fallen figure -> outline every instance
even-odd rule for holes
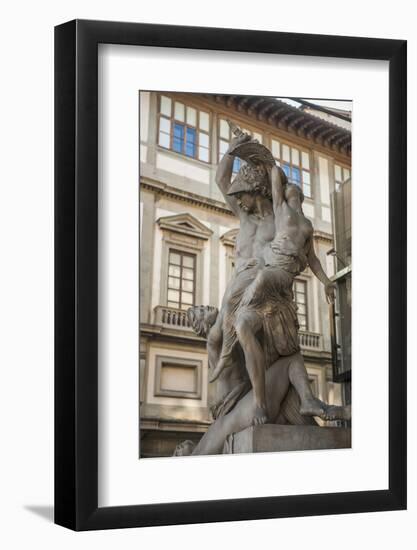
[[[279,358],[266,371],[266,401],[269,413],[269,423],[276,424],[307,425],[317,425],[315,416],[327,421],[342,420],[349,420],[351,416],[350,406],[341,406],[329,405],[318,399],[312,393],[303,357],[299,351],[291,355]],[[239,356],[237,356],[233,366],[223,371],[219,378],[222,389],[220,399],[215,405],[214,422],[196,446],[188,440],[178,445],[173,456],[222,454],[225,441],[230,434],[239,432],[252,425],[256,405],[254,400],[250,382],[245,371],[239,364]],[[211,325],[215,320],[215,309],[198,306],[189,309],[189,316],[193,329],[201,335],[206,337]],[[234,372],[236,376],[230,379],[230,374]],[[227,402],[227,407],[221,406]]]

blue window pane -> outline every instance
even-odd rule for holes
[[[196,149],[195,144],[193,144],[189,142],[187,142],[186,145],[186,149],[185,151],[187,156],[194,157],[196,156]]]
[[[288,178],[290,178],[290,166],[287,164],[283,163],[281,166],[281,167]]]
[[[194,143],[195,143],[196,139],[196,130],[193,128],[187,128],[187,141]]]
[[[174,125],[174,137],[176,137],[180,139],[183,139],[184,137],[184,126],[180,124],[176,123]]]
[[[237,173],[240,169],[241,165],[241,161],[240,158],[236,157],[234,158],[233,167],[233,173]]]
[[[180,153],[183,151],[184,133],[184,126],[180,124],[176,123],[174,125],[173,131],[174,129],[173,136],[173,150]]]
[[[196,130],[193,128],[187,128],[186,133],[186,149],[185,151],[187,156],[194,157],[196,156]]]
[[[180,139],[174,137],[173,142],[173,150],[180,153],[182,152],[182,148],[183,144],[182,140],[178,140]]]
[[[296,167],[292,167],[292,178],[294,182],[298,185],[300,185],[301,181],[301,176],[300,169]]]

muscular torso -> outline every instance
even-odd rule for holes
[[[240,217],[240,229],[236,241],[236,266],[237,268],[246,261],[254,258],[263,262],[263,253],[265,246],[273,240],[275,233],[275,222],[273,213],[268,214],[264,218],[260,218],[252,214],[243,213]]]
[[[304,215],[300,214],[293,209],[284,201],[281,205],[276,208],[275,213],[275,221],[276,233],[272,243],[272,247],[284,254],[297,256],[301,253],[307,254],[307,248],[311,237],[313,233],[313,227],[310,221]]]

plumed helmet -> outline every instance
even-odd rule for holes
[[[271,184],[265,167],[261,165],[255,166],[248,164],[243,164],[230,186],[227,193],[229,195],[233,195],[243,193],[243,192],[252,193],[258,192],[267,197],[271,198]]]
[[[233,195],[245,192],[252,193],[259,193],[268,198],[272,198],[270,179],[266,167],[275,165],[275,160],[270,150],[255,139],[251,139],[246,141],[238,143],[228,151],[230,155],[240,158],[244,162],[229,188],[227,195]],[[238,132],[243,133],[236,127],[234,127],[234,133],[238,136]]]
[[[228,151],[230,155],[238,157],[243,160],[248,164],[252,166],[267,165],[273,166],[275,164],[275,160],[270,150],[255,139],[250,139],[250,140],[238,143]]]

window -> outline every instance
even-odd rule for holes
[[[210,162],[210,148],[209,141],[210,115],[206,112],[184,104],[167,96],[160,96],[159,109],[158,144],[162,147],[169,149],[189,157],[198,159],[204,162]]]
[[[185,359],[178,357],[168,357],[156,356],[155,384],[155,396],[172,397],[195,399],[201,399],[202,366],[202,362],[195,359]]]
[[[175,250],[169,250],[168,269],[168,281],[167,306],[186,310],[195,304],[195,275],[196,255],[182,252]]]
[[[297,278],[294,282],[294,298],[298,308],[297,312],[300,330],[307,331],[308,329],[307,303],[307,282],[302,280],[297,280]]]
[[[219,119],[218,136],[219,136],[218,143],[218,161],[220,161],[226,152],[233,137],[231,130],[226,119],[221,118]],[[242,128],[242,131],[249,134],[255,139],[262,143],[262,136],[260,133],[254,132],[246,128]],[[233,165],[233,173],[237,173],[242,165],[241,159],[235,157]]]
[[[338,191],[343,183],[350,179],[351,175],[351,171],[349,168],[343,167],[337,164],[334,165],[335,187],[336,191]]]
[[[335,165],[335,174],[339,179],[335,179],[335,191],[333,194],[333,207],[334,227],[333,227],[336,251],[337,251],[336,261],[337,271],[344,269],[347,265],[351,264],[352,248],[351,194],[351,187],[350,170],[337,165]],[[346,178],[343,182],[343,178]]]
[[[310,165],[310,156],[308,152],[291,146],[272,138],[271,143],[271,151],[274,157],[283,170],[285,172],[290,183],[294,183],[302,188],[305,197],[311,198],[312,196],[311,188]]]

